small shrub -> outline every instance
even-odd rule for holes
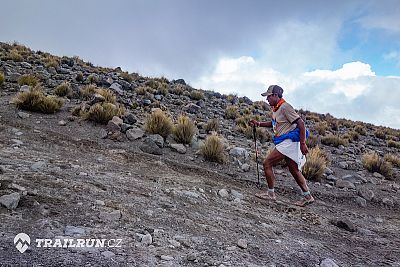
[[[330,135],[322,137],[321,142],[322,144],[331,146],[338,147],[341,145],[346,146],[348,145],[348,139],[346,139],[342,137],[335,135]]]
[[[319,122],[321,121],[319,117],[319,116],[312,114],[311,115],[307,115],[307,120],[311,120],[315,122]]]
[[[327,123],[325,122],[319,122],[315,124],[314,129],[314,130],[318,132],[318,134],[323,135],[325,135],[325,133],[329,128]]]
[[[330,128],[334,131],[337,131],[339,128],[339,124],[337,120],[330,120],[329,123]]]
[[[189,117],[185,116],[180,116],[178,119],[177,124],[174,126],[173,133],[174,138],[177,142],[185,144],[190,144],[195,133],[196,129],[196,127]]]
[[[60,61],[56,58],[52,56],[51,56],[44,58],[45,66],[48,68],[52,67],[57,69],[59,67],[60,63]]]
[[[24,58],[23,57],[18,51],[19,50],[13,49],[12,49],[9,55],[9,59],[10,59],[16,62],[20,62],[23,61]]]
[[[3,73],[1,71],[0,74],[0,86],[4,83],[5,79],[5,77]]]
[[[27,85],[33,87],[37,86],[39,82],[37,78],[35,76],[31,75],[22,75],[22,76],[18,78],[18,83],[20,86],[25,85]]]
[[[63,97],[68,96],[72,94],[72,90],[70,84],[68,82],[64,82],[57,86],[54,92],[57,96]]]
[[[313,148],[312,148],[307,155],[307,160],[304,166],[303,167],[302,172],[306,179],[314,181],[320,181],[322,176],[323,175],[328,164],[327,157],[325,153],[317,146]]]
[[[120,72],[120,77],[126,81],[130,83],[133,81],[133,77],[127,72],[122,72],[121,74]]]
[[[88,79],[89,83],[94,84],[96,84],[98,81],[98,79],[96,75],[92,74],[91,73],[88,77]]]
[[[221,138],[214,134],[208,136],[203,144],[200,149],[200,152],[205,159],[209,161],[222,163],[225,161],[224,146],[222,141]]]
[[[225,118],[228,119],[236,119],[238,115],[238,110],[237,106],[231,105],[229,107],[228,105],[225,111]]]
[[[175,90],[174,88],[173,93],[176,95],[181,95],[183,94],[185,90],[185,86],[180,84],[178,84],[175,86]]]
[[[153,134],[157,134],[161,135],[164,139],[171,133],[173,128],[173,124],[171,118],[164,113],[161,109],[157,109],[151,113],[147,118],[144,125],[146,132]]]
[[[77,73],[77,74],[75,78],[76,81],[79,82],[83,82],[84,78],[82,73],[81,72]]]
[[[310,134],[309,134],[308,138],[306,140],[307,147],[311,148],[315,147],[319,144],[319,140],[317,136]]]
[[[109,89],[108,89],[100,88],[102,89],[97,89],[96,88],[95,93],[102,95],[105,99],[105,102],[112,103],[112,104],[116,104],[116,97],[113,91]]]
[[[382,130],[377,130],[377,132],[376,130],[374,134],[377,138],[381,139],[386,140],[387,138],[386,132]]]
[[[81,114],[85,119],[99,123],[105,124],[115,116],[121,117],[125,114],[125,110],[124,108],[119,106],[120,105],[115,105],[111,103],[96,103],[95,105],[91,106],[88,112]]]
[[[204,93],[202,91],[198,90],[193,90],[192,92],[191,90],[190,97],[193,100],[199,100],[204,99]]]
[[[209,120],[205,126],[205,129],[207,133],[211,133],[209,132],[213,131],[217,132],[219,129],[219,123],[217,119],[213,119]]]
[[[89,85],[87,85],[80,89],[80,94],[81,98],[87,100],[91,97],[96,93],[97,87],[95,85],[91,84]]]
[[[150,87],[156,90],[157,88],[158,90],[159,84],[160,82],[157,81],[153,79],[151,79],[147,81],[146,80],[145,85]]]
[[[359,139],[359,133],[355,131],[349,131],[348,133],[343,136],[343,138],[344,138],[348,139],[351,142],[358,141]]]
[[[364,127],[360,125],[357,125],[354,129],[355,131],[361,135],[365,136],[367,133]]]
[[[389,140],[387,143],[388,147],[393,147],[399,149],[400,149],[400,142],[392,141],[394,140]]]
[[[164,83],[160,83],[160,84],[156,91],[157,93],[158,94],[166,96],[168,93],[168,84]]]
[[[398,168],[400,168],[400,157],[398,155],[392,154],[387,154],[384,156],[384,160],[386,160],[386,161],[391,163],[394,166]]]
[[[363,155],[362,160],[363,166],[370,172],[377,172],[388,178],[392,175],[392,165],[383,158],[382,158],[375,152],[371,152],[373,153],[367,153]]]
[[[41,88],[39,86],[32,88],[26,92],[22,92],[18,93],[14,100],[14,104],[15,104],[17,108],[25,110],[50,114],[57,112],[63,105],[63,100],[59,98],[52,96],[45,96],[43,93]]]
[[[141,95],[145,95],[148,90],[146,86],[138,86],[140,87],[136,87],[135,90],[136,94]]]

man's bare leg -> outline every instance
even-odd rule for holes
[[[274,191],[274,187],[275,177],[273,171],[273,166],[275,165],[285,158],[285,156],[279,152],[275,147],[272,152],[266,158],[263,163],[264,172],[266,179],[268,187],[268,192],[266,193],[262,193],[256,194],[256,196],[265,199],[276,199],[276,197]]]
[[[314,200],[313,196],[310,194],[305,177],[302,174],[298,167],[297,163],[289,158],[285,158],[290,172],[301,189],[303,193],[304,198],[305,199],[295,203],[296,205],[303,206],[307,204],[312,203]]]

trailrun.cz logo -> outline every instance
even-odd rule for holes
[[[103,247],[107,247],[114,248],[122,246],[122,239],[89,239],[91,238],[86,239],[76,238],[78,239],[71,238],[67,238],[59,239],[61,238],[49,239],[42,239],[38,238],[40,239],[35,239],[35,247],[40,248],[87,248],[94,247],[98,248]],[[15,236],[14,240],[14,244],[19,252],[24,253],[29,247],[31,243],[31,238],[26,233],[20,233]]]

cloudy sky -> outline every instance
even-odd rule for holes
[[[96,65],[114,67],[148,76],[164,76],[170,79],[183,78],[194,87],[247,96],[254,100],[262,100],[260,94],[269,84],[279,84],[285,89],[284,97],[296,107],[346,118],[400,128],[400,0],[368,0],[320,1],[306,0],[280,1],[258,0],[125,0],[104,1],[100,0],[0,0],[3,12],[0,18],[0,41],[16,41],[37,50],[47,51],[57,55],[78,56]]]

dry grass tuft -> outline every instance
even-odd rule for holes
[[[307,160],[304,166],[302,172],[306,179],[314,181],[320,181],[322,176],[324,173],[329,163],[328,159],[327,161],[327,156],[325,152],[317,146],[314,148],[310,149],[309,153],[307,155]]]
[[[363,166],[370,172],[377,172],[381,174],[387,178],[391,177],[392,173],[392,165],[383,158],[379,156],[376,152],[370,152],[372,153],[367,153],[363,155],[362,160]]]
[[[60,110],[64,103],[62,99],[54,96],[45,96],[40,86],[35,87],[26,92],[22,92],[18,93],[14,100],[14,104],[15,104],[17,108],[25,110],[50,114],[54,113]]]
[[[64,82],[62,83],[56,87],[54,93],[58,96],[62,97],[69,96],[73,93],[72,92],[71,86],[69,82]]]
[[[184,144],[190,144],[194,135],[196,131],[196,127],[190,118],[186,116],[180,116],[178,119],[177,123],[174,127],[173,132],[174,139],[178,142]]]
[[[125,113],[125,109],[122,107],[118,105],[113,104],[104,102],[105,103],[97,103],[94,105],[90,107],[89,111],[85,112],[86,113],[80,114],[87,120],[88,120],[103,124],[107,124],[109,120],[110,120],[115,116],[122,117]]]
[[[203,145],[201,146],[200,151],[204,158],[209,161],[222,163],[226,161],[226,156],[224,152],[224,146],[222,140],[218,135],[212,134],[207,137]]]
[[[18,78],[18,83],[21,87],[23,85],[27,85],[33,87],[37,86],[39,83],[38,79],[35,76],[31,75],[22,75],[22,76]]]
[[[173,126],[172,119],[168,116],[160,109],[157,109],[151,113],[146,119],[144,126],[146,132],[153,134],[157,134],[161,135],[164,139],[172,132],[173,128]]]

